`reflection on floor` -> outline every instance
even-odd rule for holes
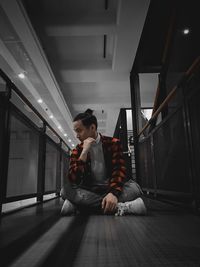
[[[95,215],[85,216],[81,215],[68,217],[60,217],[60,210],[63,200],[57,199],[45,203],[36,207],[30,207],[6,216],[2,218],[0,228],[0,266],[11,266],[26,267],[37,266],[42,267],[51,266],[62,267],[60,266],[102,267],[113,266],[111,267],[150,266],[200,266],[200,217],[172,205],[153,200],[148,199],[147,202],[149,209],[147,216],[126,216],[122,217]]]

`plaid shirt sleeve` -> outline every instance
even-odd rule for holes
[[[70,182],[72,183],[79,184],[82,180],[85,170],[86,163],[79,159],[80,153],[79,153],[77,148],[76,148],[72,150],[70,158],[69,169],[68,177]]]
[[[125,161],[123,155],[122,147],[120,142],[119,139],[113,138],[112,140],[112,144],[111,148],[112,152],[112,172],[110,182],[110,192],[114,194],[114,195],[118,197],[121,193],[126,176],[126,172]]]
[[[123,156],[122,147],[120,142],[119,139],[113,138],[112,137],[111,144],[109,140],[109,146],[111,150],[111,162],[108,163],[111,165],[111,175],[109,192],[113,193],[114,195],[118,197],[121,193],[126,176],[126,172],[125,161]],[[73,149],[71,155],[70,160],[68,177],[71,183],[80,184],[83,178],[86,171],[86,163],[79,159],[80,155],[79,149],[75,148],[77,149]]]

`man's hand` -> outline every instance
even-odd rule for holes
[[[84,140],[83,145],[83,149],[79,158],[83,161],[86,162],[87,158],[87,155],[89,150],[93,143],[95,143],[95,139],[94,139],[90,137],[88,137],[88,138]]]
[[[93,144],[95,143],[95,139],[94,139],[90,137],[89,137],[83,141],[83,150],[88,152],[90,148],[92,145]]]
[[[118,201],[117,197],[111,193],[109,193],[103,198],[102,203],[102,209],[104,210],[104,214],[107,213],[114,213],[116,209]]]

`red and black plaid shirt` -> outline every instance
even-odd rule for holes
[[[100,135],[102,144],[103,151],[105,162],[107,178],[109,179],[109,185],[108,192],[111,192],[118,197],[120,195],[126,176],[126,172],[125,161],[123,157],[122,148],[121,144],[119,139],[114,138]],[[79,159],[79,158],[83,148],[83,142],[74,149],[72,151],[70,159],[69,174],[68,176],[71,183],[89,185],[92,178],[91,173],[91,164],[90,155],[88,152],[86,163]]]

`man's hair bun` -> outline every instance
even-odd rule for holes
[[[85,112],[81,113],[80,113],[75,117],[73,121],[75,122],[76,121],[81,120],[83,125],[87,127],[88,127],[93,124],[96,126],[96,130],[98,126],[97,119],[93,114],[93,110],[89,109],[88,108]]]
[[[89,109],[87,109],[84,113],[91,115],[93,114],[93,110]]]

